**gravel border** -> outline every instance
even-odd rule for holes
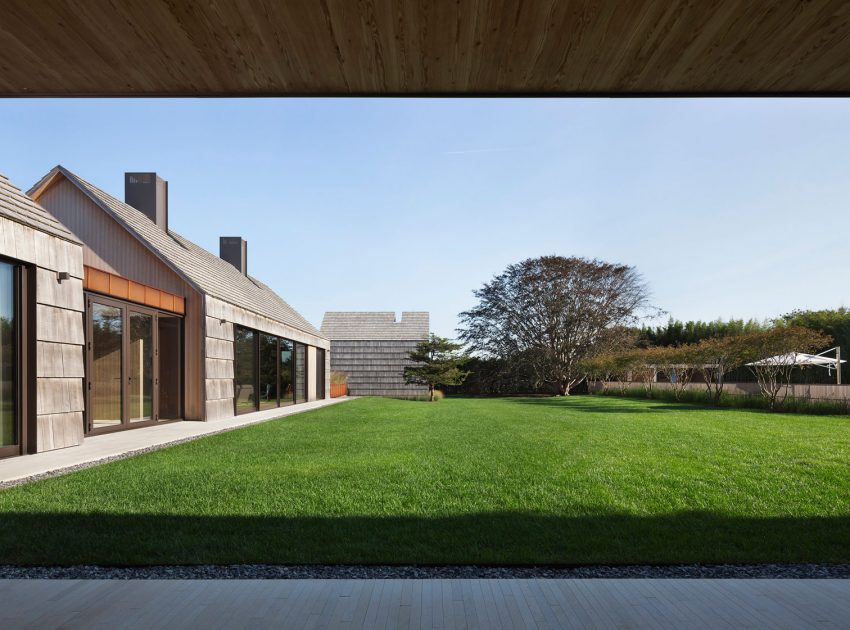
[[[0,565],[0,579],[105,579],[118,580],[141,579],[439,579],[462,578],[506,579],[519,578],[567,579],[608,578],[693,578],[850,579],[850,564],[768,564],[734,565],[677,565],[661,566],[645,565],[556,567],[538,566],[516,567],[480,566],[441,566],[323,565],[244,565],[170,565],[143,567],[108,567],[89,565],[62,567],[28,567]]]

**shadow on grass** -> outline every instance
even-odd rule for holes
[[[225,517],[6,512],[0,515],[0,563],[61,565],[82,564],[113,565],[269,563],[412,564],[528,564],[571,565],[579,564],[686,563],[850,562],[850,516],[801,518],[741,518],[706,512],[689,512],[645,517],[616,513],[582,516],[563,516],[515,512],[485,513],[433,518],[391,517],[296,518],[273,516],[229,516]]]

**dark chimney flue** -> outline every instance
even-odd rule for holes
[[[168,228],[168,183],[153,172],[134,172],[125,174],[125,202],[143,213],[160,228],[167,232]]]
[[[240,237],[226,237],[222,236],[220,239],[220,258],[228,262],[238,269],[243,275],[247,275],[247,242]]]

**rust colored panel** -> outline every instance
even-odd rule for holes
[[[171,294],[166,292],[161,292],[160,297],[160,308],[164,310],[170,311],[174,311],[174,297],[176,297]]]
[[[145,303],[145,285],[133,281],[129,281],[129,300],[134,302],[141,303]]]
[[[86,287],[90,290],[108,294],[109,292],[109,274],[89,267],[89,285]]]
[[[173,309],[175,313],[181,314],[185,314],[185,299],[182,297],[174,296],[173,305]]]
[[[149,306],[155,307],[159,307],[160,303],[160,291],[156,289],[145,286],[145,304]]]
[[[128,299],[129,295],[129,281],[113,274],[109,274],[109,292],[112,296],[124,299]]]

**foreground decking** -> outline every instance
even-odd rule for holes
[[[769,628],[848,627],[850,623],[850,580],[543,580],[497,580],[186,580],[75,581],[55,580],[11,580],[0,583],[0,626],[7,628],[30,627],[46,628],[111,627],[132,628],[174,627],[401,628]]]

